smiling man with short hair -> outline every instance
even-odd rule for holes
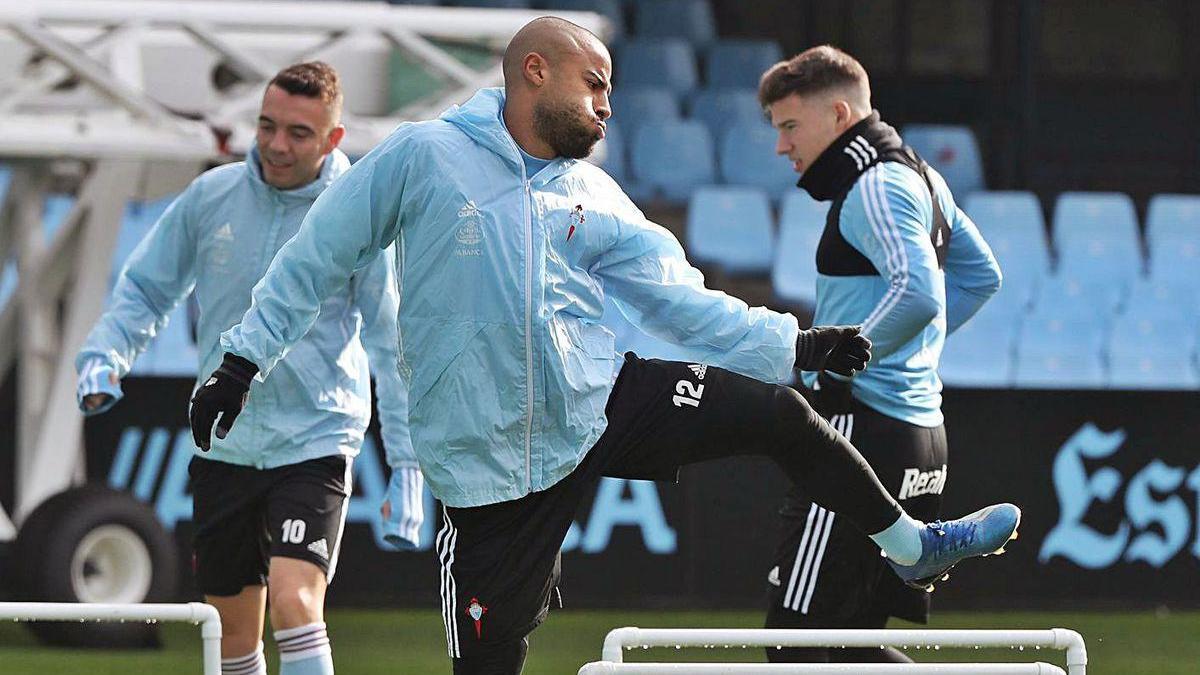
[[[268,598],[283,675],[332,675],[332,652],[323,619],[324,596],[336,569],[351,488],[351,465],[363,442],[371,412],[370,372],[376,376],[383,442],[393,472],[385,508],[387,537],[400,547],[415,547],[421,522],[422,479],[413,456],[407,425],[407,389],[399,373],[397,329],[398,296],[391,248],[352,275],[320,303],[312,331],[292,345],[269,382],[250,383],[253,372],[238,372],[252,392],[245,423],[234,432],[200,444],[189,468],[194,502],[194,565],[198,587],[221,614],[223,671],[227,675],[265,675],[261,638]],[[114,290],[111,305],[91,333],[77,359],[80,407],[89,415],[105,411],[121,397],[119,381],[161,328],[174,307],[193,290],[199,307],[198,344],[203,374],[220,364],[219,335],[237,322],[251,304],[251,292],[281,246],[292,237],[315,200],[350,167],[337,147],[346,130],[340,123],[342,96],[336,71],[325,63],[311,62],[285,67],[267,85],[258,121],[256,144],[245,161],[218,167],[198,177],[174,202],[132,254]]]

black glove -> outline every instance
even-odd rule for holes
[[[190,422],[195,444],[204,451],[209,451],[213,424],[217,422],[216,433],[217,439],[224,439],[246,403],[250,383],[258,371],[257,366],[248,360],[230,353],[225,353],[222,363],[196,392],[191,401]],[[222,417],[217,421],[218,414]]]
[[[851,412],[852,399],[851,392],[851,381],[833,377],[826,371],[822,371],[818,376],[817,385],[813,388],[814,408],[819,414],[827,420],[831,419],[834,415],[847,414]]]
[[[840,326],[826,327],[822,326],[800,331],[797,341],[795,368],[804,371],[820,371],[825,370],[848,377],[865,368],[871,357],[870,351],[871,341],[861,334],[861,326]]]

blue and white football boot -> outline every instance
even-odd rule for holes
[[[1003,554],[1005,545],[1016,538],[1022,512],[1013,504],[1004,503],[990,506],[956,520],[930,522],[921,530],[922,552],[920,559],[912,565],[900,565],[889,558],[888,562],[896,573],[908,586],[932,592],[934,582],[947,579],[949,570],[962,560],[973,557]]]

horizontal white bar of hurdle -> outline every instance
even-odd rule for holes
[[[92,621],[111,622],[144,621],[181,622],[200,624],[202,641],[203,675],[220,675],[221,666],[220,647],[222,635],[221,621],[216,609],[205,603],[167,604],[35,603],[13,602],[0,602],[0,619],[23,621]]]
[[[949,675],[953,674],[976,675],[1065,675],[1060,667],[1045,663],[985,664],[964,664],[950,663],[928,664],[824,664],[746,663],[622,663],[594,662],[586,665],[579,671],[579,675],[765,675]]]
[[[1046,648],[1066,651],[1068,675],[1086,675],[1087,656],[1085,642],[1077,632],[1060,628],[1040,630],[970,630],[882,629],[865,630],[851,629],[646,629],[626,627],[610,631],[604,641],[602,656],[604,662],[619,664],[623,662],[623,649],[631,647],[738,647],[768,647],[777,646],[800,647],[926,647]]]

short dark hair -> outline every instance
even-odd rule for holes
[[[311,61],[288,66],[275,75],[269,84],[279,87],[289,94],[317,98],[339,109],[342,102],[342,93],[337,71],[327,63],[319,61]]]
[[[820,93],[842,86],[868,82],[867,72],[856,59],[845,52],[830,45],[820,45],[806,50],[788,60],[779,62],[767,70],[760,79],[758,94],[759,102],[764,108],[793,94],[803,96]]]

